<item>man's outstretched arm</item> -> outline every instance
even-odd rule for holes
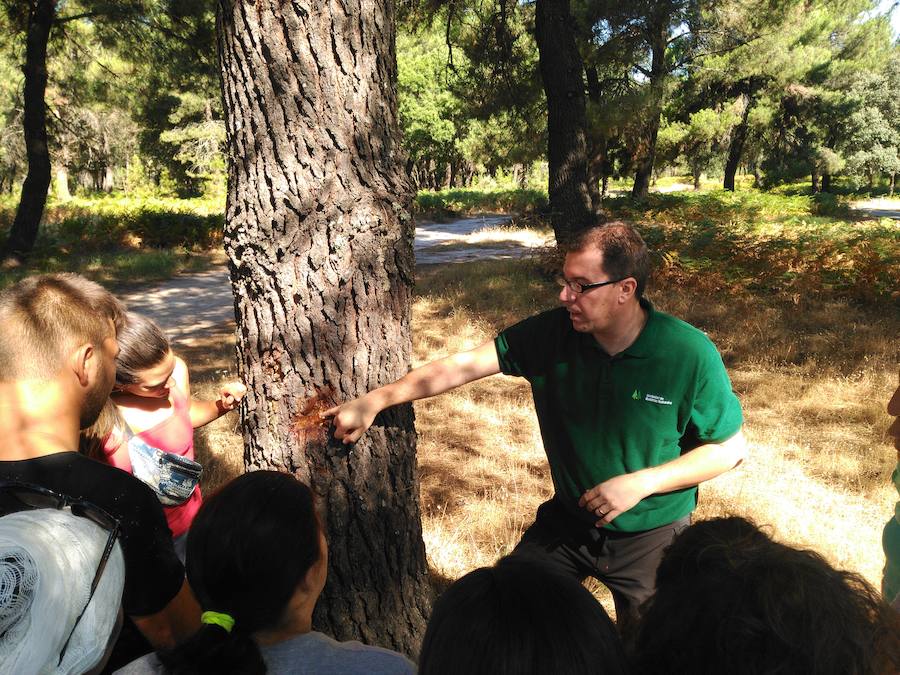
[[[734,436],[720,443],[701,445],[664,464],[611,478],[585,492],[578,504],[598,518],[596,525],[601,528],[651,494],[664,493],[700,484],[732,469],[741,463],[746,456],[746,442],[742,432],[738,431]]]
[[[374,390],[359,398],[334,407],[323,413],[327,417],[333,417],[335,437],[346,443],[356,442],[371,425],[378,413],[391,406],[440,394],[478,379],[501,372],[494,342],[491,340],[474,349],[445,357],[422,366],[411,371],[397,381]]]

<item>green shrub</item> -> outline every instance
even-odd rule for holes
[[[865,302],[898,299],[900,284],[900,231],[891,220],[854,222],[845,198],[832,195],[789,194],[753,191],[653,194],[639,204],[624,196],[603,202],[612,217],[635,222],[659,261],[660,273],[677,283],[713,293],[725,287],[778,295],[798,302],[804,295],[826,293]]]
[[[221,200],[194,199],[186,200],[152,198],[102,197],[93,199],[79,198],[64,202],[50,203],[45,211],[44,219],[36,249],[47,251],[55,250],[84,252],[109,250],[113,248],[129,249],[182,247],[197,249],[207,249],[221,242],[224,223],[224,205]],[[0,202],[0,230],[8,230],[14,216],[14,209]]]
[[[413,204],[413,210],[417,215],[436,217],[485,212],[528,214],[546,210],[548,203],[546,192],[528,189],[506,189],[486,190],[464,189],[447,189],[439,191],[420,191]]]

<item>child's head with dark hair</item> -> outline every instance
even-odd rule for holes
[[[147,317],[127,310],[122,315],[116,337],[119,350],[115,360],[115,384],[113,393],[124,392],[140,397],[168,398],[176,360],[171,350],[169,340],[157,324]],[[116,427],[121,429],[124,425],[122,416],[113,399],[107,399],[90,427],[82,429],[79,440],[79,452],[95,459],[106,461],[103,449],[106,440]]]
[[[187,643],[159,656],[169,671],[175,673],[264,673],[265,667],[253,637],[269,631],[277,631],[287,622],[296,622],[296,606],[308,604],[309,616],[326,579],[327,550],[310,489],[291,475],[272,471],[257,471],[242,475],[205,500],[193,522],[187,538],[186,568],[188,581],[203,611],[227,615],[235,621],[230,631],[217,624],[204,625]]]
[[[147,317],[135,312],[127,312],[122,328],[118,331],[117,340],[119,351],[116,360],[116,383],[119,387],[131,385],[141,384],[143,372],[164,363],[171,352],[169,340],[157,324]]]
[[[893,672],[900,666],[900,624],[896,615],[882,603],[874,589],[858,575],[835,569],[818,554],[780,544],[744,518],[730,517],[698,522],[681,533],[665,553],[657,572],[657,593],[646,603],[634,647],[634,659],[638,674],[754,674],[761,673],[858,675]]]
[[[621,674],[626,672],[624,655],[616,630],[602,607],[580,583],[529,560],[507,556],[494,566],[477,569],[458,580],[437,600],[425,634],[420,657],[419,672],[423,675],[466,674],[517,675],[563,673],[574,675],[581,673]]]

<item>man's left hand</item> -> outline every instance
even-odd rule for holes
[[[611,478],[585,492],[579,500],[579,506],[585,509],[598,518],[595,527],[602,527],[612,522],[617,516],[633,507],[644,498],[654,492],[646,476],[640,472],[625,474]]]

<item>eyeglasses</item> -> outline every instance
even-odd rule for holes
[[[120,521],[99,506],[83,500],[75,499],[40,486],[16,481],[0,480],[0,494],[11,497],[28,509],[52,508],[60,511],[68,507],[73,515],[86,518],[109,532],[107,542],[95,572],[87,601],[78,616],[60,652],[58,666],[62,662],[69,643],[92,598],[102,576],[116,540],[120,532]],[[4,515],[20,510],[5,510]]]
[[[628,278],[627,276],[619,279],[593,283],[581,283],[573,281],[570,281],[559,275],[556,279],[557,284],[561,287],[565,287],[577,295],[591,289],[613,284],[618,283]]]

